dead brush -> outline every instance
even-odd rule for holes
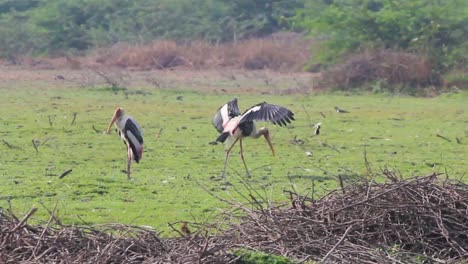
[[[148,44],[131,44],[119,43],[109,48],[101,48],[92,55],[95,63],[102,64],[109,66],[114,66],[144,70],[173,68],[176,67],[188,67],[198,69],[207,68],[212,69],[222,67],[253,69],[266,69],[288,71],[301,71],[310,56],[308,49],[310,45],[309,41],[304,40],[302,36],[298,34],[290,37],[288,34],[261,39],[249,39],[235,43],[211,43],[202,41],[180,42],[169,40],[158,40]]]
[[[158,232],[148,227],[130,226],[117,224],[70,226],[64,226],[54,214],[55,210],[50,211],[49,222],[35,226],[26,223],[36,211],[35,207],[20,220],[9,209],[0,213],[0,262],[5,263],[235,263],[242,257],[233,254],[236,250],[247,249],[279,255],[303,262],[312,260],[322,263],[454,263],[468,259],[468,185],[439,178],[439,174],[403,180],[392,172],[384,171],[385,183],[379,183],[374,180],[361,179],[317,199],[290,191],[290,202],[275,206],[245,181],[242,192],[237,186],[231,186],[244,201],[230,201],[211,193],[215,197],[227,203],[231,207],[207,223],[183,222],[169,224],[180,237],[161,238]]]
[[[318,86],[322,89],[331,87],[333,88],[350,89],[365,85],[370,82],[378,81],[382,80],[389,84],[395,85],[397,84],[409,87],[423,87],[431,85],[439,86],[441,82],[440,76],[434,72],[432,66],[426,58],[411,53],[388,50],[366,50],[364,52],[352,55],[345,59],[343,63],[339,64],[332,68],[324,72]]]
[[[252,39],[239,43],[236,48],[239,50],[240,61],[244,69],[252,70],[267,69],[289,71],[296,71],[301,69],[306,63],[309,56],[304,54],[306,49],[301,42],[292,43],[281,41],[276,41],[273,39]]]
[[[314,199],[291,192],[291,205],[280,207],[266,207],[258,202],[259,199],[252,199],[250,204],[241,207],[245,214],[239,224],[230,229],[229,234],[233,237],[239,237],[238,244],[244,247],[267,252],[305,261],[310,260],[331,263],[444,263],[467,259],[468,253],[468,185],[438,180],[438,174],[406,180],[400,179],[391,171],[382,172],[389,182],[381,184],[371,181],[365,180],[343,187],[343,190],[332,192],[319,199]]]
[[[123,44],[118,47],[119,52],[113,52],[108,53],[106,54],[111,55],[104,59],[98,57],[95,61],[103,61],[106,65],[123,67],[127,68],[127,67],[139,69],[161,69],[178,66],[185,64],[181,50],[175,42],[176,41],[163,40],[155,41],[147,45],[127,45]]]

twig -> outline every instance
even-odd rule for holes
[[[53,126],[53,122],[52,117],[53,116],[49,115],[48,116],[49,125],[52,127]]]
[[[60,179],[66,176],[67,175],[72,172],[72,169],[69,169],[65,171],[61,174],[60,174],[58,178]]]
[[[40,239],[42,239],[46,232],[47,232],[52,221],[53,220],[55,219],[55,212],[57,208],[58,204],[58,202],[56,202],[54,208],[51,212],[46,208],[49,212],[50,213],[50,217],[43,231],[40,236]],[[43,207],[46,207],[44,206],[46,205],[42,204]]]
[[[16,147],[14,146],[9,143],[4,139],[2,139],[2,142],[10,149],[12,149]]]
[[[75,123],[76,118],[77,116],[77,112],[73,112],[73,119],[72,120],[71,125],[72,127]]]
[[[34,207],[25,215],[25,217],[10,231],[13,232],[14,232],[23,226],[26,221],[36,212],[38,208]]]
[[[343,194],[345,194],[345,190],[343,180],[342,175],[338,175],[339,183],[340,183],[340,187],[342,191]]]
[[[92,128],[96,133],[101,133],[101,131],[95,128],[94,124],[93,123]]]
[[[452,142],[452,140],[443,136],[439,134],[436,135],[436,136],[441,138],[449,142]]]
[[[159,139],[161,135],[163,130],[164,130],[164,128],[160,128],[159,132],[156,134],[156,138]]]
[[[37,154],[38,152],[38,145],[37,147],[36,142],[33,138],[32,143],[36,151]]]
[[[53,138],[51,137],[46,138],[43,142],[42,142],[37,146],[39,146],[43,145],[51,139]]]
[[[365,165],[368,175],[373,175],[372,169],[370,165],[370,163],[367,157],[367,153],[365,145],[364,148],[364,159]]]
[[[100,76],[109,84],[113,87],[118,87],[118,86],[117,82],[111,79],[110,77],[99,71],[91,68],[91,70]]]
[[[310,116],[307,110],[303,104],[302,107],[304,110],[306,114],[307,118],[309,122],[309,126],[313,126],[312,123]]]
[[[332,248],[322,259],[321,262],[323,263],[331,254],[342,242],[353,226],[354,225],[350,225],[346,230],[340,239]]]

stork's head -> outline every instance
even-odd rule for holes
[[[121,118],[124,114],[124,109],[120,107],[117,107],[112,117],[107,130],[107,133],[110,133],[111,128],[114,123],[116,120]]]

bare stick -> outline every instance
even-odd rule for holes
[[[59,180],[60,179],[64,177],[73,171],[71,170],[73,169],[69,169],[65,171],[59,176]]]
[[[368,161],[366,148],[364,145],[364,156],[365,166],[369,175],[373,175],[372,169],[370,165],[370,162]]]
[[[54,214],[57,208],[58,202],[56,202],[56,203],[53,210],[50,214],[50,217],[47,223],[47,224],[43,230],[43,231],[40,236],[40,239],[42,239],[47,231],[48,231],[50,225],[52,221],[55,217]],[[42,205],[45,207],[43,203]]]
[[[436,135],[436,136],[448,141],[448,142],[452,142],[452,140],[450,140],[450,139],[443,136],[439,134]]]
[[[2,139],[3,143],[10,149],[15,148],[15,147],[6,141],[7,140]]]
[[[48,115],[48,119],[50,127],[51,126],[53,126],[53,122],[52,117],[51,115]]]
[[[101,131],[97,129],[96,129],[94,125],[92,125],[92,129],[97,133],[101,133]]]
[[[50,140],[52,138],[50,137],[47,138],[42,142],[37,146],[40,146],[44,144]]]
[[[27,220],[36,212],[38,208],[33,207],[19,223],[10,231],[13,232],[17,230],[22,227]]]
[[[163,130],[164,130],[164,128],[160,128],[159,132],[156,134],[156,138],[159,139],[161,135]]]
[[[321,261],[321,263],[324,263],[325,261],[330,255],[338,246],[338,245],[342,243],[342,242],[353,226],[354,225],[350,225],[346,230],[345,232],[340,239],[332,248],[324,257]]]
[[[74,112],[73,114],[73,118],[71,123],[72,127],[75,123],[76,118],[77,114],[77,112]]]
[[[109,84],[113,87],[117,87],[118,86],[117,82],[113,80],[108,76],[103,73],[98,71],[99,70],[91,69],[91,70],[100,76]]]
[[[35,141],[33,138],[32,143],[36,151],[37,154],[38,152],[38,146],[37,146]]]
[[[343,194],[345,194],[344,183],[343,184],[343,179],[341,175],[338,175],[340,186],[341,189]]]
[[[185,237],[185,233],[184,235],[180,230],[179,232],[179,229],[174,227],[174,223],[175,224],[179,222],[175,222],[173,223],[168,223],[168,226],[171,227],[172,230],[178,233],[181,237]]]
[[[312,122],[309,114],[307,110],[303,104],[302,107],[304,110],[306,114],[307,118],[309,122],[309,125],[312,126]]]

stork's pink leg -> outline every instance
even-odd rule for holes
[[[226,172],[227,162],[230,152],[234,146],[235,144],[239,139],[236,139],[234,143],[229,147],[230,148],[226,150],[225,155],[224,168],[222,174],[222,178],[225,178]]]
[[[243,151],[242,143],[242,139],[240,139],[240,155],[244,165],[246,171],[247,177],[250,177],[250,173],[249,172],[244,158]]]
[[[127,172],[128,180],[132,179],[131,178],[131,171],[132,155],[131,148],[129,147],[127,147],[127,157],[128,161],[127,168]]]

